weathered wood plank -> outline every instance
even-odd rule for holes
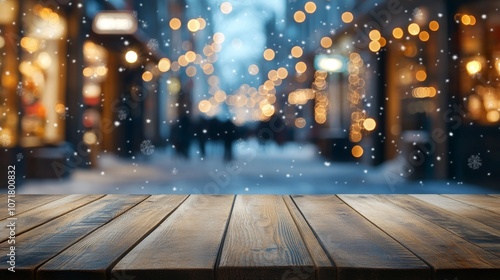
[[[49,221],[76,209],[85,205],[104,196],[102,195],[70,195],[48,203],[41,206],[24,212],[14,217],[17,218],[16,225],[16,234],[19,235],[25,232]],[[0,227],[3,228],[9,223],[9,220],[2,220],[0,223]],[[7,240],[7,236],[0,236],[0,242]]]
[[[216,272],[218,280],[228,280],[237,279],[241,280],[252,279],[285,279],[295,277],[300,274],[301,279],[314,279],[314,264],[295,224],[281,196],[261,195],[239,195],[236,199],[220,259],[220,263]]]
[[[471,219],[475,220],[481,223],[496,229],[496,230],[500,230],[500,214],[496,214],[486,210],[458,201],[443,196],[437,195],[429,195],[412,195],[411,196],[456,214]]]
[[[108,195],[103,198],[93,202],[78,209],[57,218],[21,235],[16,238],[16,262],[15,273],[10,272],[5,269],[0,270],[0,279],[24,280],[35,279],[35,269],[58,254],[65,249],[93,231],[129,209],[146,198],[146,196],[130,195]],[[7,252],[10,245],[5,242],[0,244],[0,252]],[[1,263],[5,264],[8,257],[4,254],[0,258]],[[100,257],[95,255],[89,262],[94,261]]]
[[[431,269],[414,255],[335,196],[292,196],[298,207],[322,244],[333,260],[337,268],[337,279],[432,279]]]
[[[112,270],[112,275],[125,275],[139,279],[194,279],[198,280],[214,279],[214,271],[219,250],[221,246],[234,199],[233,195],[210,196],[192,195],[160,225],[120,260]]]
[[[487,252],[442,228],[396,205],[388,203],[383,199],[372,195],[357,196],[353,195],[340,195],[341,199],[407,248],[434,268],[435,274],[435,279],[500,279],[500,259],[491,253]]]
[[[101,279],[105,280],[111,269],[118,261],[122,257],[169,215],[188,197],[184,195],[156,195],[150,197],[115,219],[90,234],[58,255],[40,268],[37,270],[37,279],[41,280],[74,279],[72,280],[85,279]]]
[[[294,221],[298,228],[302,238],[311,256],[315,266],[316,279],[320,280],[325,279],[323,280],[329,279],[327,280],[336,279],[336,270],[334,265],[332,261],[325,252],[309,225],[296,205],[289,195],[283,197],[283,198]]]
[[[15,216],[16,216],[24,212],[56,200],[65,197],[65,195],[40,195],[24,194],[22,195],[18,195],[14,198],[15,202]],[[0,204],[0,220],[10,217],[7,211],[7,197],[3,198],[0,198],[1,203]]]
[[[381,195],[379,196],[396,205],[422,217],[423,218],[450,231],[464,239],[484,249],[493,253],[498,256],[500,256],[500,231],[468,218],[456,214],[420,200],[406,195]]]
[[[484,195],[443,195],[445,196],[455,200],[463,202],[477,207],[485,209],[497,214],[500,214],[500,200],[497,199],[490,196]]]

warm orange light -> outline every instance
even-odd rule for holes
[[[196,53],[192,51],[188,51],[187,53],[186,51],[185,57],[188,62],[194,62],[194,61],[196,58]]]
[[[220,9],[223,14],[228,14],[232,11],[233,7],[232,7],[231,3],[227,2],[225,2],[221,4]]]
[[[265,60],[270,61],[274,59],[275,58],[275,54],[274,50],[270,49],[266,49],[263,54]]]
[[[199,21],[195,19],[191,19],[190,21],[189,19],[187,26],[189,30],[190,31],[194,33],[195,32],[199,30],[200,28],[200,23]]]
[[[411,23],[408,27],[408,32],[412,35],[418,35],[420,31],[420,29],[419,25],[415,23]]]
[[[200,17],[200,18],[197,19],[197,20],[199,23],[199,30],[203,30],[206,26],[206,22],[205,19],[204,19]]]
[[[296,11],[294,15],[294,19],[297,23],[301,23],[305,21],[306,17],[305,13],[301,11]]]
[[[344,23],[348,23],[352,22],[354,18],[352,13],[350,12],[344,12],[341,17],[341,18]]]
[[[210,102],[207,100],[204,100],[200,101],[198,105],[198,109],[201,111],[199,112],[206,113],[210,111],[212,106]]]
[[[481,71],[482,68],[481,63],[475,60],[471,60],[473,61],[468,62],[466,66],[466,69],[470,75],[474,75]]]
[[[168,72],[166,71],[170,70],[171,63],[169,59],[167,58],[161,58],[158,64],[158,69],[162,72]]]
[[[430,30],[435,31],[437,31],[439,28],[439,23],[436,21],[431,21],[429,24],[429,26]]]
[[[169,24],[171,29],[173,30],[177,30],[181,27],[181,23],[180,19],[176,18],[173,18],[171,19]]]
[[[363,121],[363,126],[365,130],[369,131],[373,131],[376,127],[376,121],[372,118],[368,118]]]
[[[287,78],[288,74],[288,72],[286,68],[282,67],[277,70],[277,74],[278,78],[283,80]]]
[[[426,80],[427,76],[426,72],[424,70],[420,70],[416,72],[416,79],[421,82]]]
[[[303,62],[302,61],[298,62],[295,66],[295,70],[296,68],[297,73],[302,73],[306,72],[307,68],[307,65]]]
[[[214,42],[218,44],[222,44],[224,42],[225,38],[224,34],[220,32],[218,32],[214,34],[213,38]]]
[[[381,46],[381,44],[377,41],[373,41],[369,43],[369,49],[373,52],[378,52],[380,50]]]
[[[392,33],[394,37],[394,38],[399,39],[401,39],[403,37],[404,33],[402,29],[398,27],[394,29]]]
[[[361,157],[362,156],[364,152],[362,147],[358,145],[357,145],[353,147],[351,151],[353,156],[357,158]]]
[[[303,52],[302,48],[298,46],[294,46],[291,50],[291,55],[296,58],[298,58],[302,56],[303,54]]]
[[[153,74],[149,71],[145,71],[142,75],[142,77],[143,81],[148,82],[152,80],[153,78]]]
[[[419,37],[421,41],[425,42],[429,40],[430,38],[430,34],[426,31],[422,31],[421,33],[420,31]]]
[[[321,46],[326,49],[331,47],[333,43],[332,39],[329,37],[323,37],[320,42]]]
[[[310,14],[314,13],[316,11],[317,7],[315,3],[311,1],[310,1],[306,3],[304,7],[305,11]]]
[[[461,20],[462,24],[466,25],[470,25],[471,21],[471,19],[469,15],[464,14],[464,15],[461,16]]]
[[[306,120],[304,118],[300,117],[296,119],[295,122],[295,126],[298,128],[304,128],[306,125]]]
[[[369,38],[374,41],[378,41],[381,37],[381,33],[377,30],[371,30],[369,34]]]

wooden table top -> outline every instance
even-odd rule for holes
[[[276,279],[280,280],[327,279],[500,279],[500,195],[295,195],[289,196],[265,195],[16,195],[15,200],[15,214],[10,216],[7,207],[7,195],[0,195],[0,220],[2,231],[0,238],[0,279],[66,279],[108,279],[119,280],[160,279]],[[10,262],[13,251],[15,264]],[[8,270],[14,264],[15,273]]]

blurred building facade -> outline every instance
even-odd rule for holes
[[[499,44],[498,1],[360,1],[357,5],[341,14],[342,26],[322,47],[330,58],[345,63],[345,68],[328,73],[327,84],[329,100],[328,112],[335,118],[328,118],[321,129],[326,132],[337,127],[335,137],[330,133],[320,134],[319,147],[332,158],[349,158],[349,153],[342,154],[341,149],[351,152],[350,158],[373,164],[395,161],[401,167],[393,179],[442,179],[447,178],[479,183],[493,184],[499,180],[498,173],[491,168],[498,163],[500,145],[498,139],[499,116],[498,57]]]

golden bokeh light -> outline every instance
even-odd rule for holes
[[[180,19],[176,18],[172,18],[169,23],[169,25],[172,30],[176,30],[180,29],[181,25],[182,25]]]
[[[350,12],[344,12],[341,17],[342,21],[345,23],[349,23],[353,21],[354,19],[354,17],[352,13]]]
[[[277,74],[278,78],[283,80],[287,78],[288,74],[288,72],[286,68],[282,67],[281,67],[277,70]]]
[[[358,145],[356,145],[352,148],[351,152],[354,157],[359,158],[363,155],[364,152],[362,147]]]
[[[162,72],[166,72],[170,70],[171,64],[170,60],[167,58],[161,58],[158,64],[158,69]]]
[[[189,31],[193,32],[193,33],[199,30],[200,28],[200,23],[199,21],[195,19],[191,19],[190,21],[189,19],[187,26]]]
[[[403,37],[404,33],[402,29],[398,27],[396,29],[395,27],[392,33],[394,38],[399,39],[401,39]]]
[[[376,127],[376,121],[372,118],[368,118],[363,121],[363,126],[365,130],[369,131],[373,131]]]
[[[432,21],[429,23],[429,27],[431,31],[435,31],[439,30],[439,23],[436,21]]]
[[[466,68],[467,72],[471,75],[474,75],[481,71],[482,67],[481,63],[475,60],[472,60],[466,64]]]
[[[232,3],[227,2],[223,2],[220,7],[220,9],[223,14],[227,14],[231,13],[231,12],[233,8],[231,4]]]
[[[185,57],[188,62],[190,62],[190,63],[195,61],[196,57],[196,53],[192,51],[188,51],[187,53],[186,51]]]
[[[301,23],[305,21],[306,17],[306,14],[305,13],[301,11],[298,11],[294,13],[294,19],[297,23]]]
[[[296,58],[300,58],[303,54],[303,52],[302,48],[298,46],[294,46],[291,50],[291,55]]]
[[[128,51],[125,55],[125,58],[127,62],[132,64],[133,63],[137,62],[138,58],[138,56],[137,52],[136,52],[132,50]]]
[[[150,82],[153,78],[153,74],[149,71],[145,71],[142,75],[142,77],[143,81],[148,82]]]
[[[373,52],[378,52],[380,50],[381,46],[381,44],[377,41],[371,41],[369,44],[369,49]]]
[[[426,31],[422,31],[421,33],[420,31],[419,38],[420,40],[424,42],[428,41],[430,38],[430,34]]]
[[[499,111],[495,111],[496,110],[492,111],[489,111],[486,116],[486,119],[490,122],[495,123],[493,122],[498,122],[500,119],[500,115]]]
[[[213,38],[214,42],[218,44],[222,44],[224,42],[225,38],[224,34],[220,32],[218,32],[214,34]]]
[[[203,100],[199,102],[198,107],[199,111],[203,113],[206,113],[210,111],[212,106],[209,100]]]
[[[255,64],[253,64],[249,66],[248,69],[249,74],[253,75],[257,75],[259,72],[259,67]]]
[[[321,46],[326,49],[331,47],[333,43],[332,39],[329,37],[323,37],[320,42]]]
[[[310,14],[314,13],[316,11],[317,7],[315,3],[311,1],[310,1],[306,3],[304,7],[305,11]]]
[[[374,41],[378,41],[381,37],[381,35],[380,31],[376,30],[371,30],[369,33],[369,38]]]
[[[421,70],[417,71],[415,76],[416,76],[417,81],[423,82],[424,81],[427,79],[427,74],[425,70]]]
[[[197,20],[199,23],[199,30],[203,30],[206,26],[207,25],[205,19],[204,19],[200,17],[201,18],[197,18]]]
[[[187,67],[186,69],[186,73],[189,77],[193,77],[195,76],[197,72],[196,67],[191,65],[192,66]]]
[[[295,68],[297,73],[302,73],[306,72],[307,68],[307,67],[306,63],[305,63],[301,61],[297,63],[296,62]]]
[[[296,119],[295,122],[295,126],[298,128],[304,128],[306,125],[306,120],[304,118],[300,117]]]
[[[263,56],[265,60],[270,61],[274,59],[275,58],[275,54],[274,50],[270,49],[266,49],[263,53]]]
[[[420,31],[420,26],[416,23],[411,23],[408,27],[408,32],[412,35],[418,35]]]
[[[461,16],[461,20],[462,24],[466,25],[470,25],[471,21],[471,19],[469,15],[465,14]]]

